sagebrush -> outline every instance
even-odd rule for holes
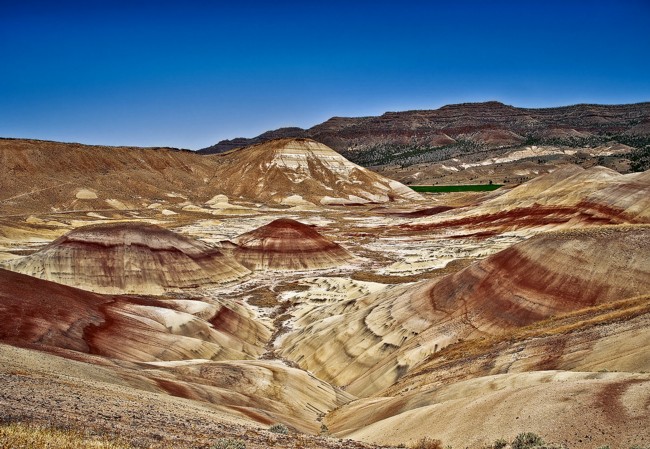
[[[279,434],[287,435],[288,433],[288,429],[285,425],[281,424],[275,424],[271,426],[270,426],[268,430],[268,431]]]
[[[412,449],[444,449],[441,441],[437,439],[427,438],[429,437],[424,437],[409,446]]]
[[[530,432],[525,432],[518,434],[511,444],[512,449],[529,449],[544,445],[544,441],[541,437],[534,433]]]
[[[244,441],[240,439],[226,438],[220,438],[212,445],[211,449],[246,449],[246,445]]]

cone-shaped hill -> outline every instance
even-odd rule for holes
[[[291,219],[278,219],[266,225],[239,236],[233,241],[236,246],[233,250],[233,254],[237,261],[248,268],[256,270],[270,269],[277,270],[298,270],[327,268],[337,266],[349,260],[353,257],[350,253],[338,244],[321,235],[312,227]]]
[[[210,156],[219,162],[213,187],[232,197],[238,197],[268,203],[299,204],[306,201],[317,204],[340,204],[381,203],[396,200],[420,200],[420,195],[399,182],[389,179],[351,162],[327,146],[310,139],[279,139],[222,154]]]
[[[111,223],[81,227],[69,232],[35,253],[8,263],[7,268],[28,275],[88,290],[105,293],[159,294],[167,290],[234,281],[246,275],[250,272],[230,257],[205,244],[154,225],[139,223]]]

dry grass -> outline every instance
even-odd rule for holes
[[[132,446],[114,439],[110,439],[105,437],[86,436],[76,431],[72,430],[57,429],[34,425],[18,423],[5,424],[0,426],[0,449],[39,449],[43,448],[54,449],[77,449],[81,448],[104,449],[132,449]]]
[[[258,307],[267,308],[271,308],[279,305],[277,294],[266,287],[261,287],[256,289],[249,292],[249,294],[252,296],[246,301],[251,305]]]
[[[432,355],[422,364],[418,370],[404,376],[404,380],[436,370],[439,365],[461,359],[474,358],[490,353],[503,344],[510,344],[534,338],[542,338],[563,335],[601,325],[626,321],[639,316],[650,313],[650,295],[641,296],[604,304],[575,311],[543,320],[521,328],[490,337],[486,337],[464,341],[446,347]]]
[[[246,293],[250,296],[247,302],[251,305],[264,308],[271,308],[280,305],[278,298],[281,293],[289,291],[307,291],[310,286],[295,282],[290,282],[276,287],[273,289],[266,287],[259,287]]]
[[[650,312],[650,294],[602,304],[578,310],[546,319],[515,331],[511,334],[506,335],[506,337],[518,339],[558,335],[598,325],[627,320],[646,313]]]
[[[443,449],[443,446],[441,440],[428,438],[429,437],[424,437],[419,440],[413,444],[408,447],[411,449]]]

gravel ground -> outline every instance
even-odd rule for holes
[[[352,441],[298,434],[278,435],[254,426],[226,421],[219,410],[210,405],[93,381],[87,382],[61,376],[49,376],[16,371],[0,373],[0,422],[30,422],[54,427],[79,430],[87,434],[114,436],[126,440],[135,447],[150,448],[209,448],[218,438],[239,438],[245,441],[247,448],[366,448],[379,447]]]

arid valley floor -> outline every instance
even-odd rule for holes
[[[528,431],[572,449],[650,447],[650,171],[619,170],[628,147],[605,143],[583,149],[581,165],[569,148],[519,144],[467,160],[437,161],[434,165],[359,167],[322,143],[304,137],[277,139],[209,156],[181,150],[99,147],[20,139],[0,139],[0,422],[35,424],[116,438],[133,447],[209,448],[220,438],[242,439],[248,447],[358,448],[407,446],[427,436],[455,448],[481,448]],[[427,182],[471,183],[476,176],[512,179],[495,191],[419,194],[396,180],[412,181],[416,169]],[[275,423],[288,427],[288,435],[267,431]],[[561,160],[539,162],[548,155],[562,155]]]

